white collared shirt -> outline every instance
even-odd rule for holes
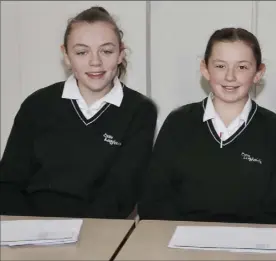
[[[219,136],[220,136],[222,141],[224,141],[231,137],[244,123],[247,123],[248,117],[252,107],[252,102],[250,96],[248,99],[241,113],[230,123],[228,127],[226,127],[224,123],[221,119],[220,117],[215,110],[212,99],[213,96],[211,92],[208,97],[203,119],[204,122],[209,120],[212,119],[212,122],[215,129],[218,135]]]
[[[77,101],[78,105],[84,116],[88,119],[92,118],[106,103],[109,103],[114,105],[118,107],[120,107],[123,97],[123,91],[122,86],[120,81],[117,76],[114,80],[114,85],[112,89],[103,97],[92,104],[92,105],[88,106],[81,94],[75,78],[72,74],[66,81],[64,87],[62,95],[62,98],[69,99],[74,99]]]

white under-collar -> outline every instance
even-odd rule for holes
[[[203,117],[203,122],[204,122],[211,119],[215,119],[219,118],[219,116],[216,111],[213,104],[213,95],[214,94],[210,93],[207,99],[207,103],[205,109],[205,111]],[[250,97],[249,97],[242,111],[237,117],[234,121],[241,121],[245,123],[247,123],[248,117],[252,107],[252,102]]]
[[[118,107],[120,107],[121,103],[123,99],[123,88],[121,83],[117,76],[114,80],[114,85],[112,89],[103,97],[95,102],[90,106],[88,107],[95,109],[99,108],[101,107],[103,103],[109,103],[114,105]],[[74,99],[78,101],[82,104],[86,104],[79,90],[76,79],[72,74],[66,81],[64,85],[63,93],[62,94],[62,98],[69,99]]]

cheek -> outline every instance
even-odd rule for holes
[[[115,70],[117,68],[118,64],[118,60],[117,58],[115,59],[106,59],[104,63],[105,64],[105,68],[109,70]]]
[[[76,71],[80,71],[85,69],[87,66],[87,62],[85,62],[85,59],[72,59],[71,62],[72,70]]]
[[[211,73],[210,76],[210,81],[209,79],[210,84],[214,85],[222,83],[222,82],[224,79],[224,75],[219,73]]]
[[[252,85],[254,83],[254,79],[255,75],[254,74],[250,74],[246,73],[247,74],[243,74],[239,75],[238,79],[242,84],[247,86],[248,84],[249,86]]]

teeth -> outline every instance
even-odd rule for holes
[[[240,86],[222,86],[225,88],[229,89],[238,88]]]
[[[98,72],[100,73],[89,73],[87,74],[95,76],[103,74],[103,72]]]

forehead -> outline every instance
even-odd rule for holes
[[[215,43],[212,49],[211,59],[213,60],[217,59],[231,62],[232,61],[241,61],[243,60],[252,62],[255,60],[253,52],[250,46],[241,41],[237,41],[233,42],[219,42]]]
[[[97,22],[91,23],[81,22],[73,25],[70,33],[68,39],[68,45],[73,45],[77,43],[84,44],[89,46],[96,45],[101,45],[108,42],[114,43],[115,45],[119,43],[118,38],[114,30],[114,26],[109,23],[105,22]]]

